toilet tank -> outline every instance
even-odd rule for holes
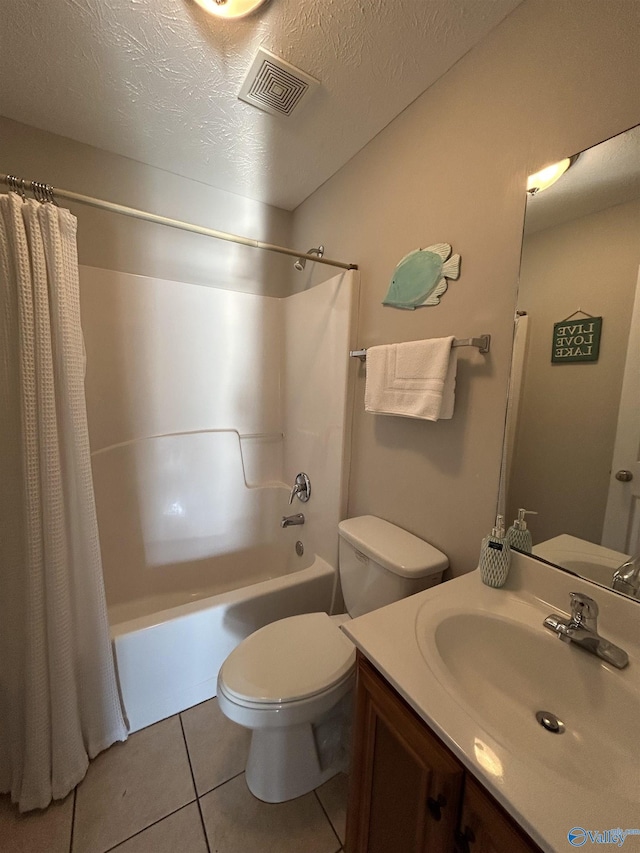
[[[362,516],[341,521],[339,525],[339,568],[344,601],[349,614],[354,618],[435,585],[441,581],[443,572],[450,564],[446,555],[428,543],[396,525],[374,516]]]

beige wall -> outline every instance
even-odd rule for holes
[[[524,4],[294,212],[294,244],[323,240],[329,254],[361,265],[359,347],[452,334],[460,337],[492,333],[492,352],[486,359],[473,350],[463,350],[459,363],[455,419],[433,424],[363,413],[364,371],[359,372],[352,451],[349,514],[374,513],[399,524],[448,552],[455,575],[475,568],[481,539],[491,525],[496,504],[524,208],[525,176],[546,164],[590,146],[640,121],[640,90],[637,84],[640,4],[624,0],[525,0]],[[437,307],[405,312],[381,306],[394,265],[409,250],[446,240],[462,255],[462,273]]]
[[[524,239],[518,305],[529,316],[529,335],[523,381],[512,478],[508,494],[508,515],[511,519],[520,505],[538,511],[540,515],[529,522],[536,543],[565,532],[599,544],[602,532],[628,336],[640,260],[640,201],[620,205],[537,233]],[[552,325],[580,309],[604,318],[599,359],[595,363],[551,364]]]
[[[33,180],[40,180],[65,189],[208,227],[282,245],[290,245],[290,213],[75,141],[0,117],[0,171]],[[189,283],[206,285],[271,296],[285,296],[289,292],[292,268],[290,258],[165,227],[64,201],[79,218],[78,245],[80,263],[87,266]]]

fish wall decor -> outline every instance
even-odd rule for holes
[[[413,310],[418,307],[438,305],[448,286],[447,280],[459,278],[461,258],[458,254],[451,256],[452,246],[446,243],[438,243],[423,249],[414,250],[401,259],[396,267],[386,296],[382,304],[404,309]]]

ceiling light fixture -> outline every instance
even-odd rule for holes
[[[577,155],[564,159],[545,168],[534,174],[529,176],[527,183],[527,192],[532,196],[552,186],[573,164],[577,159]]]
[[[264,0],[195,0],[207,12],[218,17],[225,18],[239,18],[248,15],[254,11],[266,1]]]

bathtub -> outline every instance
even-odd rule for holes
[[[249,634],[272,621],[294,615],[321,610],[330,611],[336,578],[336,570],[318,556],[300,558],[294,553],[289,564],[280,565],[281,575],[230,590],[200,589],[197,593],[156,595],[108,608],[111,634],[122,699],[131,733],[215,696],[218,671],[228,654]]]
[[[330,612],[337,572],[329,562],[314,553],[319,546],[337,553],[337,530],[335,548],[327,549],[327,542],[313,545],[323,521],[323,503],[317,499],[306,511],[307,525],[281,528],[281,516],[298,508],[289,506],[289,489],[279,481],[265,482],[266,460],[281,445],[282,435],[242,436],[233,430],[207,430],[194,433],[175,433],[127,442],[93,453],[92,461],[108,616],[122,699],[132,732],[215,696],[217,673],[225,658],[241,640],[260,627],[283,617],[321,610]],[[295,552],[298,539],[305,553]]]

